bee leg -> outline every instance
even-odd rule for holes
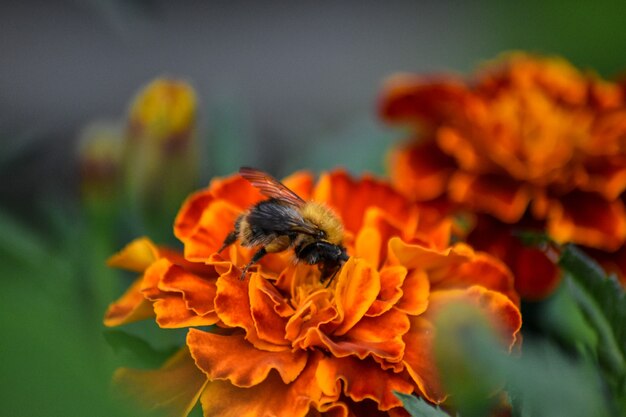
[[[216,252],[218,253],[222,252],[224,249],[236,241],[238,237],[240,229],[240,224],[243,216],[239,216],[236,220],[234,225],[234,229],[227,235],[222,245],[218,251]]]
[[[246,274],[249,267],[256,263],[267,254],[265,247],[263,247],[258,251],[256,252],[248,263],[243,269],[240,277],[240,281],[244,279]]]
[[[222,252],[224,249],[236,241],[238,237],[238,234],[236,230],[234,230],[228,234],[219,250],[216,252],[218,253]]]
[[[320,278],[320,282],[322,282],[322,283],[328,279],[328,282],[326,283],[325,288],[328,288],[337,274],[340,269],[340,265],[337,265],[329,268],[326,264],[322,267],[322,273]]]

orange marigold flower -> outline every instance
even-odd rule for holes
[[[564,60],[514,53],[489,63],[469,82],[455,78],[428,79],[410,75],[393,76],[384,88],[380,108],[383,118],[391,122],[409,122],[420,126],[415,139],[392,152],[390,166],[393,183],[404,193],[420,201],[443,197],[463,207],[496,219],[505,224],[518,226],[528,222],[537,224],[558,242],[570,242],[609,252],[618,250],[626,242],[626,210],[620,197],[626,188],[626,97],[618,85],[601,79],[594,74],[581,72]],[[522,296],[539,296],[554,285],[554,274],[536,290],[525,287]],[[529,285],[519,282],[518,290]]]
[[[173,231],[184,244],[184,258],[139,239],[111,260],[111,264],[143,272],[142,277],[119,301],[111,305],[105,323],[113,325],[135,318],[146,303],[150,304],[160,327],[189,327],[185,349],[158,371],[119,370],[115,379],[150,404],[156,397],[170,415],[184,415],[199,398],[206,416],[308,416],[405,415],[401,403],[392,392],[417,393],[435,404],[446,400],[446,391],[441,387],[433,355],[433,315],[447,304],[466,299],[486,311],[509,348],[519,341],[521,317],[511,274],[503,263],[462,243],[449,246],[451,222],[429,206],[413,204],[386,184],[370,177],[353,179],[342,170],[324,174],[315,185],[310,174],[298,173],[285,180],[285,184],[306,200],[317,200],[332,208],[345,225],[345,245],[350,257],[329,286],[321,282],[318,267],[294,262],[292,251],[270,254],[249,269],[245,280],[240,279],[241,269],[251,259],[252,250],[236,244],[216,254],[240,213],[264,198],[250,183],[238,176],[214,180],[208,188],[190,196],[178,214]],[[166,395],[160,375],[190,379],[188,385]],[[214,332],[199,327],[216,324]]]

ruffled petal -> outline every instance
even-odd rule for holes
[[[296,195],[300,196],[303,200],[307,201],[311,199],[314,187],[314,180],[313,175],[309,172],[304,171],[300,171],[293,174],[283,179],[282,182],[285,186],[292,190]]]
[[[477,253],[473,258],[469,259],[465,262],[450,266],[450,268],[445,274],[446,278],[439,281],[431,287],[433,291],[442,289],[459,288],[466,288],[473,285],[479,285],[485,288],[502,293],[508,297],[517,304],[519,303],[519,298],[513,287],[513,277],[509,269],[500,261],[496,258],[484,253]]]
[[[550,236],[559,242],[573,242],[609,251],[617,250],[626,240],[626,211],[620,199],[610,202],[600,198],[597,194],[577,192],[569,194],[558,201],[554,201],[548,214],[547,229]]]
[[[432,318],[446,305],[463,301],[472,303],[482,309],[495,327],[499,330],[504,343],[511,348],[517,341],[522,322],[520,311],[510,299],[503,294],[477,286],[473,286],[466,289],[435,291],[431,292],[429,308],[424,316],[410,317],[411,323],[411,328],[404,338],[406,345],[403,362],[407,370],[425,397],[436,404],[445,400],[446,394],[442,387],[435,360],[433,348],[435,333]]]
[[[404,337],[406,345],[403,361],[407,371],[424,397],[431,402],[438,404],[442,402],[446,399],[447,395],[442,387],[434,356],[433,343],[435,335],[434,327],[431,321],[421,316],[410,317],[410,330]]]
[[[128,244],[119,252],[109,258],[107,262],[108,266],[132,271],[141,273],[160,257],[158,248],[148,239],[143,237],[135,240]]]
[[[370,350],[372,354],[380,358],[383,358],[391,362],[395,362],[400,360],[404,351],[404,344],[402,337],[409,329],[409,322],[407,314],[396,309],[392,309],[381,315],[373,317],[364,317],[344,336],[345,340],[354,344],[358,344]],[[341,346],[341,341],[336,344]]]
[[[258,274],[252,274],[250,278],[249,292],[251,316],[255,325],[258,337],[266,341],[278,345],[290,346],[290,342],[285,337],[286,333],[287,317],[293,310],[272,284]]]
[[[426,273],[422,270],[418,269],[413,269],[405,279],[402,288],[402,296],[395,307],[404,312],[411,315],[418,315],[424,312],[428,306],[428,298],[430,291],[430,282]]]
[[[343,335],[355,325],[365,314],[376,299],[381,287],[379,273],[365,261],[351,257],[344,265],[337,279],[337,285],[335,291],[335,302],[337,307],[338,317],[338,327],[334,329],[333,334],[337,336]]]
[[[324,202],[334,209],[341,219],[347,231],[357,233],[362,226],[366,210],[372,207],[382,208],[386,213],[403,223],[410,214],[411,205],[404,197],[387,184],[368,176],[364,177],[358,181],[353,179],[344,171],[338,170],[321,176],[314,191],[313,199]]]
[[[207,382],[205,375],[197,368],[186,347],[170,359],[160,370],[143,370],[120,368],[115,372],[113,380],[116,387],[121,394],[140,405],[142,409],[149,410],[159,415],[175,417],[186,417],[197,402]]]
[[[457,172],[452,177],[449,184],[449,196],[454,201],[462,203],[471,209],[490,214],[503,221],[510,223],[520,220],[529,204],[531,196],[525,185],[503,176],[491,176],[487,175],[477,176],[466,173]]]
[[[177,328],[193,326],[206,326],[214,324],[219,320],[213,309],[213,299],[215,295],[215,283],[207,281],[186,271],[181,267],[173,264],[167,259],[163,258],[152,265],[146,270],[141,289],[144,297],[152,301],[157,323],[163,328]],[[207,293],[191,294],[191,304],[185,297],[185,287],[196,290],[200,289]],[[168,286],[168,284],[179,284],[175,287]],[[193,309],[195,304],[200,309]]]
[[[342,336],[337,336],[321,326],[307,328],[306,339],[307,346],[318,346],[327,349],[336,357],[356,356],[363,359],[369,356],[390,362],[400,362],[405,347],[401,336],[408,331],[409,322],[405,314],[395,308],[381,315],[374,317],[364,317],[346,334]]]
[[[368,316],[376,316],[384,313],[394,307],[404,294],[403,289],[403,285],[408,272],[405,267],[399,265],[395,266],[383,267],[379,272],[381,284],[381,289],[376,299],[369,308],[365,315]]]
[[[256,347],[263,350],[272,351],[286,350],[287,346],[279,345],[264,340],[259,337],[250,308],[249,288],[251,280],[240,280],[240,273],[231,264],[231,269],[221,275],[216,284],[217,288],[215,300],[215,310],[220,320],[228,327],[239,327],[245,330],[246,334],[246,339]]]
[[[289,351],[271,352],[259,350],[245,340],[242,334],[234,334],[226,336],[206,332],[195,329],[190,329],[187,338],[187,344],[197,365],[207,376],[211,380],[226,380],[238,387],[249,387],[257,385],[266,379],[272,369],[276,369],[285,385],[295,380],[305,367],[307,360],[307,352],[302,350],[293,352]]]
[[[452,303],[467,302],[474,304],[482,310],[495,328],[500,332],[503,342],[511,349],[517,341],[522,322],[521,314],[518,307],[507,297],[501,293],[487,289],[483,287],[475,285],[464,289],[460,289],[433,291],[430,297],[430,304],[426,314],[429,317],[433,317],[444,307]]]
[[[217,290],[216,285],[217,275],[213,269],[211,276],[201,276],[193,273],[177,265],[170,264],[164,272],[158,284],[159,290],[167,292],[180,293],[188,309],[192,310],[195,314],[203,316],[211,313],[215,313],[214,300]]]
[[[234,225],[237,218],[241,213],[240,209],[229,202],[222,200],[216,200],[206,207],[203,212],[192,233],[183,240],[185,247],[185,258],[192,261],[201,262],[207,259],[221,247],[227,235],[234,230]]]
[[[381,235],[377,229],[373,227],[364,227],[359,232],[355,241],[354,256],[358,258],[366,260],[372,267],[377,268],[381,260],[381,255],[380,251],[382,244],[382,240]]]
[[[305,368],[294,382],[286,385],[277,374],[272,373],[262,382],[249,388],[239,388],[225,381],[218,380],[209,382],[201,397],[202,408],[206,417],[218,416],[223,417],[257,417],[262,416],[285,417],[305,417],[312,406],[319,407],[334,400],[323,395],[317,381],[315,374],[318,360],[310,358]]]
[[[431,140],[425,140],[398,148],[391,153],[389,160],[389,168],[391,180],[397,188],[405,194],[414,198],[419,201],[431,200],[440,196],[446,192],[449,179],[455,168],[455,164],[453,159],[441,151],[435,142]]]
[[[174,235],[185,244],[185,258],[194,261],[204,261],[221,246],[225,237],[233,228],[235,220],[240,213],[262,199],[260,192],[238,175],[226,178],[214,180],[208,189],[192,194],[184,203],[175,220],[174,229]]]
[[[626,189],[626,157],[619,155],[619,156],[608,158],[600,158],[594,159],[594,163],[587,163],[585,168],[589,176],[587,183],[581,186],[582,191],[596,192],[604,197],[608,201],[616,200]]]
[[[324,326],[324,331],[332,331],[337,325],[332,323],[338,316],[337,310],[331,301],[329,296],[326,290],[318,290],[302,301],[293,315],[290,317],[285,329],[286,333],[286,338],[291,341],[294,348],[306,349],[315,346],[323,346],[319,337],[322,332],[321,327]]]
[[[404,242],[401,238],[394,237],[389,240],[388,245],[389,258],[387,262],[391,265],[401,265],[409,269],[416,268],[425,270],[429,270],[463,262],[474,255],[474,251],[467,245],[459,243],[444,250],[440,250],[429,248],[419,244],[411,244]]]
[[[404,217],[401,222],[391,214],[378,207],[370,207],[365,211],[363,224],[355,240],[354,256],[361,258],[367,259],[375,268],[379,268],[382,263],[387,257],[387,243],[390,238],[398,235],[407,241],[412,241],[416,239],[423,238],[430,244],[430,236],[418,233],[419,213],[415,208],[406,211]]]
[[[414,389],[412,384],[398,374],[383,371],[379,366],[370,359],[362,360],[350,358],[325,358],[321,361],[316,374],[324,393],[339,393],[341,389],[340,381],[343,381],[343,392],[353,400],[359,402],[369,398],[377,403],[380,410],[388,410],[394,407],[402,406],[401,401],[392,393],[396,391],[407,394],[412,393]]]
[[[396,74],[385,81],[381,98],[379,102],[379,111],[383,118],[392,122],[430,123],[435,124],[444,118],[454,115],[460,107],[467,92],[465,87],[461,82],[451,78],[439,80],[429,80],[422,77],[406,74]]]
[[[104,321],[105,326],[112,327],[121,325],[150,318],[155,316],[152,305],[144,296],[141,291],[143,278],[138,278],[118,300],[110,304],[105,314]]]

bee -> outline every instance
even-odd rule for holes
[[[320,280],[323,284],[328,279],[328,287],[343,264],[349,258],[343,245],[343,225],[337,216],[326,206],[317,202],[304,200],[283,184],[267,173],[252,168],[242,167],[238,173],[268,198],[257,203],[237,218],[232,231],[227,235],[218,253],[238,240],[245,247],[260,247],[242,271],[240,279],[244,279],[247,270],[269,253],[277,253],[292,248],[297,261],[305,262],[310,265],[317,265],[321,273]]]

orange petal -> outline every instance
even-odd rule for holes
[[[344,336],[338,337],[331,331],[324,331],[323,326],[309,328],[306,337],[307,346],[320,346],[328,350],[336,357],[356,356],[363,359],[370,355],[376,358],[391,362],[398,362],[402,357],[404,346],[402,336],[408,329],[408,321],[406,315],[398,310],[393,309],[381,315],[374,317],[365,317]]]
[[[364,347],[377,357],[386,359],[391,362],[395,362],[401,359],[404,349],[404,343],[401,338],[409,329],[409,321],[406,314],[396,309],[392,309],[383,314],[375,317],[363,317],[345,336],[346,340],[352,344],[358,344]],[[336,344],[341,346],[341,341]]]
[[[402,288],[407,274],[407,269],[399,265],[397,266],[383,267],[380,272],[381,289],[376,299],[372,304],[366,313],[366,316],[377,316],[389,310],[397,304],[398,300],[403,296],[403,292]]]
[[[521,315],[518,309],[509,298],[500,293],[476,286],[465,289],[436,291],[431,292],[429,308],[424,316],[410,317],[411,323],[411,328],[404,338],[406,344],[405,355],[403,360],[407,370],[425,397],[432,402],[439,403],[445,400],[446,394],[442,387],[435,360],[433,348],[434,328],[431,319],[442,307],[449,303],[457,303],[461,301],[468,301],[476,305],[485,311],[486,315],[500,332],[504,341],[510,348],[516,343],[521,325]]]
[[[416,269],[411,271],[405,279],[402,288],[402,296],[396,305],[396,308],[410,315],[418,315],[424,312],[428,306],[428,297],[430,293],[430,283],[427,274],[422,270]]]
[[[435,291],[431,292],[429,308],[426,313],[427,317],[432,317],[437,314],[439,310],[447,304],[465,301],[472,303],[484,311],[486,316],[491,322],[500,332],[504,342],[511,348],[516,343],[522,322],[521,314],[518,307],[506,296],[502,293],[490,290],[480,286],[472,286],[465,289],[459,289]]]
[[[362,227],[356,236],[354,256],[367,259],[377,268],[387,257],[387,243],[389,239],[395,236],[399,236],[408,241],[414,240],[418,226],[419,212],[415,209],[407,210],[406,214],[402,220],[395,218],[383,209],[378,207],[373,206],[366,209]],[[429,236],[419,235],[429,241]]]
[[[290,342],[285,338],[286,332],[287,319],[283,316],[289,314],[291,308],[275,287],[257,273],[251,275],[249,289],[250,307],[251,315],[255,325],[258,336],[268,342],[278,345],[290,346]],[[281,311],[283,315],[277,312]]]
[[[152,305],[142,294],[141,289],[143,278],[138,278],[118,300],[110,304],[104,318],[104,325],[110,327],[117,326],[154,317],[155,314],[153,310]]]
[[[139,238],[126,245],[122,250],[109,258],[107,262],[108,266],[137,272],[141,273],[156,260],[159,258],[159,252],[156,246],[147,238]]]
[[[238,214],[249,207],[262,198],[259,192],[240,176],[236,175],[228,178],[214,180],[208,190],[203,190],[191,195],[184,203],[176,218],[174,226],[174,233],[185,245],[185,257],[194,261],[203,261],[220,247],[225,237],[233,228],[234,222]]]
[[[606,199],[610,201],[617,199],[623,193],[626,188],[626,158],[621,156],[610,158],[600,158],[592,164],[586,163],[586,169],[589,174],[589,183],[581,188],[585,191],[596,192],[600,194]]]
[[[216,380],[208,383],[201,397],[202,408],[206,417],[218,416],[223,417],[257,417],[261,416],[284,417],[305,417],[309,411],[312,405],[318,406],[323,403],[331,402],[324,399],[315,376],[318,360],[309,359],[308,364],[295,381],[286,385],[277,374],[272,373],[261,383],[249,388],[239,388],[225,381]]]
[[[344,393],[355,401],[360,402],[366,399],[375,400],[380,410],[388,410],[394,407],[402,406],[401,401],[392,393],[396,391],[408,394],[412,393],[414,389],[412,384],[398,374],[382,370],[378,364],[371,359],[361,360],[350,358],[325,358],[321,361],[316,374],[323,391],[327,393],[340,393],[340,380],[344,383]]]
[[[293,348],[307,349],[313,346],[323,346],[323,345],[318,335],[323,332],[319,329],[324,326],[326,331],[332,331],[337,325],[330,323],[338,316],[337,311],[329,295],[327,290],[318,290],[302,301],[295,312],[290,318],[286,326],[286,338],[292,341]]]
[[[366,260],[373,268],[377,268],[380,262],[380,250],[382,246],[382,241],[381,236],[377,229],[370,227],[365,227],[361,229],[356,237],[353,256]]]
[[[362,226],[366,210],[371,207],[380,207],[388,214],[402,223],[409,216],[411,207],[408,201],[388,184],[365,175],[361,180],[353,180],[345,171],[338,170],[321,176],[314,191],[314,199],[328,204],[338,215],[342,220],[346,230],[352,233],[357,233]]]
[[[408,74],[397,74],[385,81],[382,96],[379,103],[379,111],[384,119],[393,122],[415,122],[436,124],[443,118],[451,117],[462,109],[463,100],[467,90],[460,81],[451,78],[435,80],[429,80],[421,77]]]
[[[440,196],[446,191],[449,179],[455,167],[454,160],[442,152],[434,141],[428,140],[416,143],[414,142],[394,150],[390,155],[388,166],[392,183],[405,194],[419,201],[431,200]]]
[[[239,279],[239,271],[233,268],[226,273],[221,275],[216,284],[217,290],[215,301],[215,310],[219,318],[227,327],[239,327],[244,329],[246,333],[246,339],[256,347],[260,349],[271,351],[275,351],[286,350],[285,346],[278,345],[266,341],[260,338],[257,332],[250,308],[249,286],[251,281]]]
[[[211,183],[209,189],[214,197],[217,199],[223,199],[242,210],[246,209],[264,198],[259,191],[246,180],[238,174],[233,174],[235,175],[220,179],[214,179]]]
[[[389,256],[388,263],[391,265],[401,265],[409,269],[416,268],[427,270],[436,269],[441,267],[466,261],[470,257],[474,255],[474,251],[467,245],[459,243],[444,250],[440,250],[429,248],[419,244],[411,244],[404,242],[401,238],[394,237],[389,240],[388,247]]]
[[[205,326],[215,324],[219,319],[212,309],[212,300],[211,296],[215,291],[210,283],[206,282],[201,283],[203,279],[187,272],[182,268],[173,264],[167,259],[163,258],[149,267],[146,271],[142,285],[142,292],[145,297],[152,301],[157,323],[163,328],[177,328],[193,326]],[[204,314],[200,314],[191,307],[180,288],[176,288],[174,293],[160,288],[162,280],[177,282],[188,280],[195,281],[187,284],[191,288],[200,289],[208,292],[209,298],[202,298],[201,294],[192,297],[195,303],[206,301],[208,304],[200,309]]]
[[[210,190],[205,189],[192,194],[186,199],[178,213],[174,223],[174,233],[177,238],[184,242],[195,233],[196,227],[205,209],[215,199]]]
[[[455,159],[455,166],[463,172],[469,172],[477,174],[488,172],[494,168],[492,162],[487,158],[491,155],[485,152],[481,152],[473,137],[468,135],[464,130],[452,127],[446,124],[437,128],[436,135],[436,142],[441,151]],[[472,99],[471,104],[465,112],[473,111],[478,112],[479,116],[471,116],[477,119],[484,115],[480,112],[487,112],[482,102]]]
[[[485,288],[499,292],[504,294],[517,304],[519,303],[519,298],[513,287],[513,276],[507,267],[500,261],[494,257],[483,253],[478,253],[473,257],[465,262],[453,265],[445,272],[445,279],[439,280],[436,284],[431,287],[433,291],[441,289],[460,288],[466,288],[473,285],[479,285]]]
[[[624,242],[626,238],[626,211],[620,199],[610,202],[601,198],[597,194],[577,192],[561,198],[559,202],[553,202],[547,221],[547,229],[550,236],[559,242],[571,242],[585,245],[595,248],[611,251],[618,249]]]
[[[440,377],[436,366],[433,347],[434,327],[430,321],[421,316],[410,317],[411,324],[409,332],[404,337],[406,345],[403,361],[409,374],[424,397],[431,402],[438,404],[445,400],[447,396],[441,385]]]
[[[160,370],[141,370],[121,368],[115,372],[113,380],[115,385],[124,396],[137,403],[144,409],[149,410],[157,414],[175,417],[186,417],[197,402],[207,382],[205,375],[197,368],[186,347],[170,359]]]
[[[503,221],[510,223],[517,222],[523,215],[530,201],[530,194],[525,185],[503,176],[490,176],[486,175],[476,176],[466,173],[456,172],[449,182],[449,195],[452,200],[464,204],[471,209],[490,214]]]
[[[174,232],[176,236],[183,241],[193,233],[205,210],[214,200],[221,199],[225,199],[234,206],[242,210],[244,210],[255,202],[261,199],[260,193],[256,190],[245,180],[238,175],[233,176],[221,179],[214,179],[209,188],[197,192],[189,196],[182,206],[175,220],[174,227]]]
[[[167,292],[180,293],[188,308],[198,315],[202,316],[215,312],[214,303],[214,299],[217,291],[216,285],[217,275],[206,277],[195,274],[177,265],[170,264],[162,276],[158,284],[159,290]]]
[[[221,247],[227,235],[234,230],[234,225],[237,218],[241,213],[240,209],[224,200],[215,200],[203,210],[202,215],[193,230],[183,241],[185,245],[185,258],[191,261],[202,262],[206,260]]]
[[[376,299],[381,287],[379,273],[363,260],[351,257],[344,265],[337,279],[337,285],[335,291],[335,299],[338,315],[338,326],[333,333],[338,336],[344,334],[354,326],[365,314]]]
[[[309,172],[304,171],[300,171],[293,174],[283,179],[281,182],[304,200],[307,201],[312,199],[312,195],[314,186],[314,182],[313,175]]]
[[[236,334],[225,336],[206,332],[195,329],[190,329],[187,338],[187,344],[198,367],[208,376],[209,380],[226,380],[238,387],[250,387],[259,384],[267,378],[271,369],[275,369],[280,374],[282,381],[286,384],[294,381],[305,367],[307,360],[307,352],[300,350],[293,352],[289,351],[273,352],[264,351],[257,349],[245,340],[242,334]]]

